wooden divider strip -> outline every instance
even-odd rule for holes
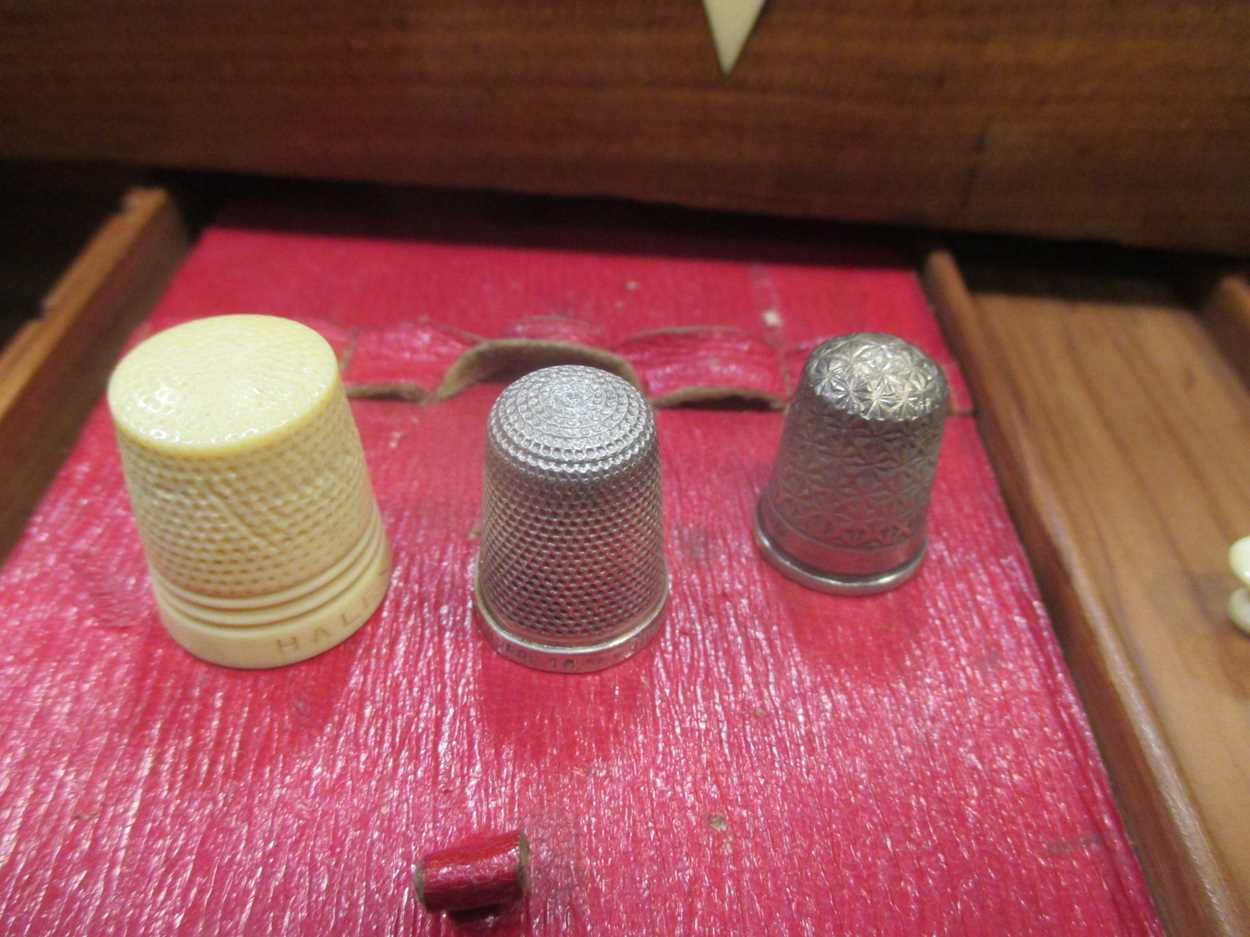
[[[1223,552],[1250,516],[1250,447],[1250,396],[1212,346],[1199,318],[1181,309],[997,295],[970,296],[951,254],[938,250],[927,257],[923,278],[974,393],[980,427],[1110,771],[1120,804],[1166,924],[1175,936],[1250,934],[1250,831],[1245,802],[1250,783],[1250,733],[1245,688],[1250,682],[1250,644],[1224,621],[1222,604],[1233,585]]]
[[[0,559],[19,537],[27,516],[68,452],[89,410],[103,390],[109,370],[127,335],[146,315],[187,250],[188,238],[174,201],[163,189],[137,187],[126,194],[119,211],[107,219],[45,298],[41,317],[23,326],[0,355],[0,490]]]
[[[1219,281],[1208,300],[1204,312],[1205,321],[1225,357],[1236,367],[1244,380],[1250,387],[1250,285],[1241,275],[1229,275]]]

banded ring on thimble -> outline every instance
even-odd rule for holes
[[[114,370],[107,393],[132,506],[144,547],[159,615],[169,634],[195,656],[226,666],[254,668],[277,666],[309,658],[345,640],[369,618],[385,594],[390,572],[390,552],[368,476],[358,433],[340,380],[336,357],[327,342],[307,326],[278,317],[241,315],[199,319],[160,332],[135,347]]]
[[[831,593],[864,594],[887,590],[907,580],[918,569],[926,550],[926,515],[947,411],[948,387],[940,368],[931,358],[905,340],[888,334],[863,332],[833,338],[813,350],[806,363],[796,392],[787,409],[781,442],[770,480],[757,506],[755,536],[766,558],[784,574],[810,588]]]
[[[664,555],[660,474],[655,421],[648,403],[630,383],[605,371],[584,366],[557,366],[534,371],[509,385],[494,404],[489,417],[484,475],[483,528],[476,577],[476,602],[482,627],[496,650],[517,662],[543,670],[577,672],[601,669],[631,656],[656,633],[669,586]]]

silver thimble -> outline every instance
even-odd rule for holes
[[[579,672],[601,669],[631,656],[656,633],[669,586],[664,556],[659,461],[654,417],[646,401],[631,384],[603,370],[580,366],[557,366],[534,371],[508,386],[495,403],[489,417],[484,475],[483,528],[476,578],[476,601],[481,624],[496,650],[520,663],[543,670]]]
[[[771,478],[758,504],[755,533],[766,558],[784,574],[810,588],[833,593],[865,594],[893,588],[908,579],[919,567],[926,549],[926,514],[947,411],[948,385],[938,365],[919,349],[894,335],[864,332],[835,337],[816,348],[808,358],[798,388],[787,410],[782,438]]]

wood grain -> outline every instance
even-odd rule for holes
[[[1250,386],[1250,285],[1242,275],[1229,275],[1219,281],[1208,299],[1204,309],[1204,319],[1220,351],[1238,371],[1249,388]]]
[[[938,251],[926,261],[926,281],[977,399],[980,426],[1093,724],[1165,922],[1173,934],[1245,935],[1250,924],[1250,722],[1247,718],[1250,644],[1227,623],[1223,608],[1233,584],[1225,560],[1228,544],[1250,530],[1250,448],[1250,396],[1195,314],[1173,306],[1087,302],[998,294],[968,295],[951,255]]]
[[[127,193],[119,211],[107,220],[43,300],[41,317],[25,324],[0,353],[0,474],[6,496],[0,501],[0,558],[5,554],[20,534],[27,515],[65,457],[86,416],[102,390],[109,370],[125,337],[146,314],[187,249],[186,235],[174,204],[164,190],[136,188]]]
[[[904,0],[769,4],[730,78],[722,77],[700,4],[650,0],[629,4],[568,0],[538,5],[485,0],[403,7],[384,2],[128,3],[101,15],[98,4],[81,1],[51,5],[8,3],[0,15],[0,153],[103,158],[169,166],[574,194],[606,194],[700,206],[1236,251],[1250,250],[1250,107],[1250,5],[1233,1],[1183,4],[1154,0],[1114,6],[1083,0],[918,5]]]

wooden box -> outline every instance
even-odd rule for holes
[[[1141,2],[1126,10],[1084,0],[1009,5],[979,2],[920,9],[910,3],[769,4],[733,75],[720,74],[699,5],[576,3],[521,5],[475,0],[421,10],[378,3],[116,7],[77,3],[6,12],[0,44],[0,157],[108,160],[149,167],[618,197],[710,208],[936,228],[1107,240],[1148,247],[1246,254],[1250,249],[1250,107],[1250,5]],[[1033,261],[1034,242],[1001,241],[985,262],[981,242],[955,241],[959,248],[924,250],[916,264],[976,400],[979,425],[1092,723],[1161,914],[1172,934],[1250,934],[1250,723],[1246,700],[1250,644],[1225,622],[1227,546],[1250,527],[1250,289],[1232,261],[1205,259],[1194,289],[1193,262],[1133,254],[1132,265],[1170,267],[1141,276],[1087,262],[1075,283],[1068,266]],[[129,331],[146,316],[190,246],[186,205],[158,186],[131,189],[0,356],[0,554],[7,551],[78,434]],[[1140,280],[1185,284],[1142,292]]]
[[[1167,292],[1147,296],[1108,276],[1092,275],[1101,299],[1071,299],[1071,281],[1041,265],[1015,261],[1017,287],[1005,288],[992,262],[977,275],[990,286],[968,291],[953,253],[939,248],[922,257],[924,283],[973,388],[979,423],[1081,692],[1160,910],[1173,934],[1245,932],[1250,871],[1245,796],[1250,737],[1242,692],[1250,663],[1250,645],[1224,621],[1223,605],[1232,586],[1223,552],[1250,516],[1250,454],[1242,444],[1250,424],[1250,289],[1235,275],[1217,282],[1201,311],[1191,310]],[[180,208],[165,190],[147,187],[130,191],[48,296],[42,317],[22,328],[0,357],[0,483],[9,494],[0,528],[6,548],[19,536],[26,515],[62,459],[130,327],[143,316],[188,248]]]

